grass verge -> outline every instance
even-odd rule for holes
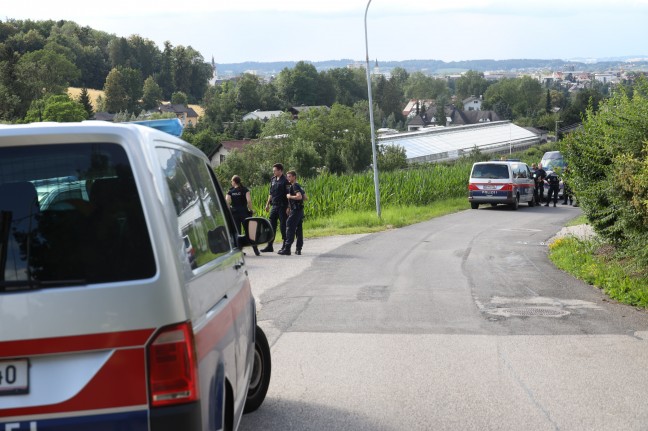
[[[623,303],[639,307],[648,308],[648,277],[641,274],[634,274],[629,269],[628,262],[618,261],[611,252],[606,251],[606,246],[595,240],[584,240],[569,236],[555,240],[549,247],[549,257],[557,267],[586,282],[602,290],[612,298]]]
[[[377,217],[376,211],[344,211],[337,213],[330,217],[313,219],[306,218],[304,222],[304,237],[320,237],[325,236],[376,232],[405,226],[428,220],[432,218],[464,210],[469,208],[466,197],[438,201],[426,206],[408,206],[383,208],[381,212],[381,219]]]

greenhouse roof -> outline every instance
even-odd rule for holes
[[[378,137],[379,145],[396,145],[404,148],[408,162],[428,162],[452,160],[471,153],[476,147],[483,153],[502,152],[525,148],[540,142],[540,136],[524,128],[517,126],[509,121],[493,122],[461,126],[426,128],[418,131]]]

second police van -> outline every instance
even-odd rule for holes
[[[478,209],[480,204],[489,204],[493,206],[500,204],[509,205],[512,209],[517,210],[520,203],[527,203],[530,207],[534,206],[534,190],[535,184],[532,173],[527,164],[517,160],[500,160],[474,163],[470,175],[468,188],[469,194],[468,199],[472,209]]]

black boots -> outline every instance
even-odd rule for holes
[[[282,255],[287,255],[287,256],[291,255],[291,253],[290,249],[282,248],[284,249],[279,250],[277,254]]]

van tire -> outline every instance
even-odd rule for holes
[[[471,202],[471,208],[474,209],[478,209],[479,205],[478,203]]]
[[[533,207],[535,206],[535,202],[533,198],[529,201],[528,200],[528,205],[529,207]]]
[[[513,203],[511,205],[512,210],[518,210],[519,206],[519,195],[516,195],[516,196]]]
[[[269,386],[271,374],[271,364],[270,349],[268,341],[262,329],[257,324],[255,332],[255,342],[253,366],[250,383],[244,408],[244,413],[249,413],[258,409],[263,402],[267,393]]]

